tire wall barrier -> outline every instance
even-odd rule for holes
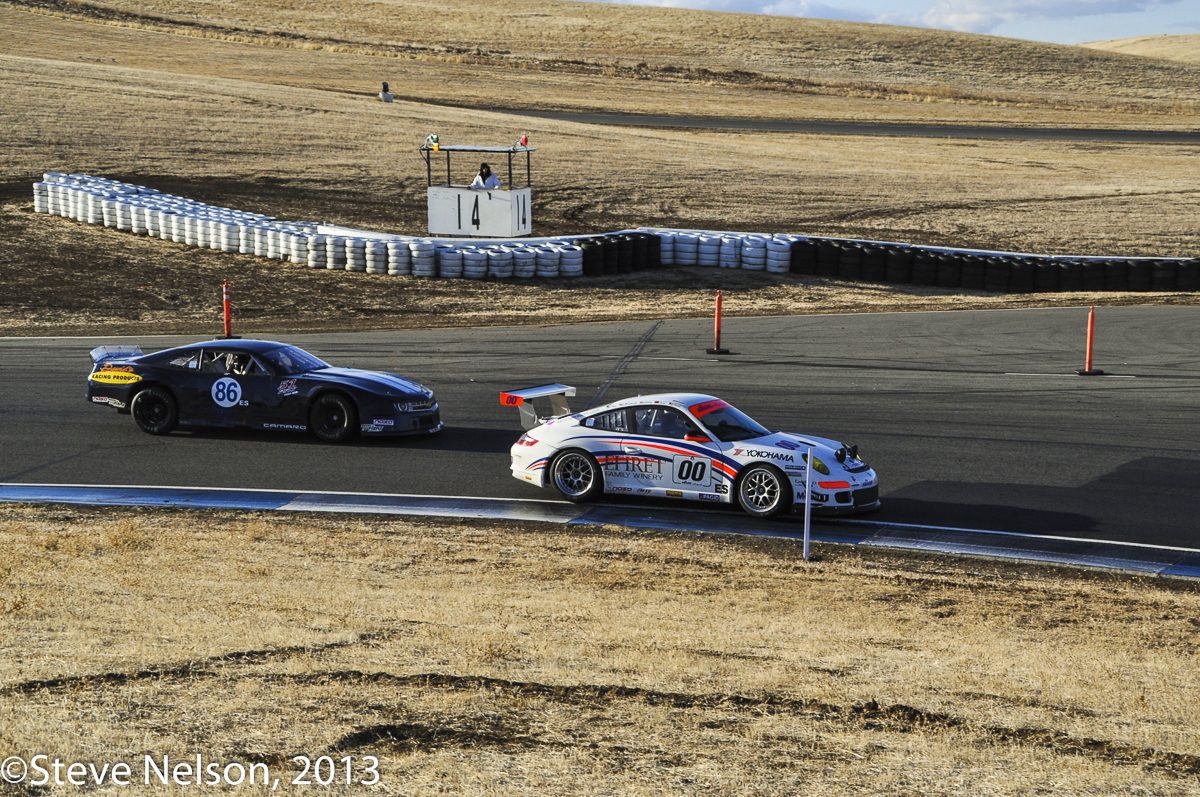
[[[504,279],[600,277],[682,266],[700,266],[816,276],[846,281],[901,284],[1005,293],[1104,291],[1200,292],[1200,258],[1181,259],[1039,256],[785,234],[738,233],[642,228],[603,235],[517,241],[466,242],[342,230],[337,235],[315,223],[284,221],[273,217],[209,205],[137,185],[87,175],[47,172],[33,186],[33,211],[190,246],[283,260],[311,268],[379,275],[479,279]]]

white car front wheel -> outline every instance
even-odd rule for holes
[[[765,518],[783,513],[790,509],[792,496],[789,481],[776,469],[768,465],[753,465],[743,472],[738,482],[737,495],[739,505],[751,516]]]

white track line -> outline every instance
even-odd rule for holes
[[[1200,549],[1098,539],[997,531],[980,529],[950,527],[845,519],[822,519],[821,523],[861,525],[874,526],[886,528],[898,528],[945,532],[953,532],[983,534],[1041,540],[1049,540],[1106,545],[1115,545],[1176,552],[1193,553],[1200,553]]]

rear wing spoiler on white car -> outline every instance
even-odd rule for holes
[[[554,417],[571,414],[565,397],[576,395],[576,388],[558,383],[501,393],[501,401],[504,406],[516,406],[520,411],[522,426],[526,429],[532,429],[545,419],[538,419],[532,400],[536,398],[549,397]]]

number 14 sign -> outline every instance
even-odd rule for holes
[[[530,188],[523,188],[510,191],[474,189],[455,186],[429,186],[428,191],[429,234],[469,237],[505,238],[529,235],[531,231]]]

